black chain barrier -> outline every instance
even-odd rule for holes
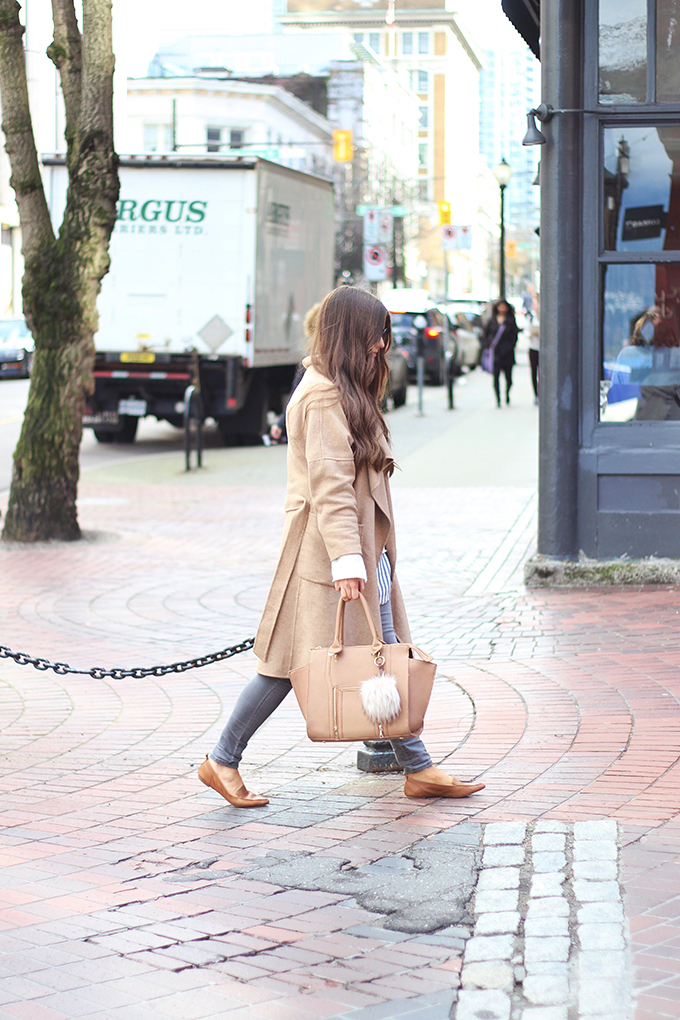
[[[159,677],[172,673],[180,673],[219,662],[252,648],[255,638],[249,638],[238,644],[214,653],[167,665],[126,669],[120,668],[106,669],[99,667],[87,669],[78,669],[63,663],[52,663],[45,659],[33,657],[23,652],[14,652],[6,646],[0,646],[0,659],[11,659],[20,665],[31,665],[38,670],[43,671],[51,670],[60,675],[72,674],[87,676],[97,679],[111,678],[118,681],[127,678],[143,679],[150,676]]]

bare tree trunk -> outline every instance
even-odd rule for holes
[[[22,228],[24,261],[23,297],[25,317],[36,343],[27,408],[15,457],[10,499],[3,534],[5,540],[79,539],[76,505],[84,400],[93,390],[94,334],[97,328],[96,298],[109,265],[108,244],[115,221],[118,193],[117,158],[113,149],[112,83],[114,62],[111,43],[111,0],[83,0],[83,29],[79,30],[72,0],[53,0],[54,40],[47,52],[60,72],[66,111],[67,164],[69,181],[66,209],[58,238],[54,235],[44,195],[29,110],[19,5],[15,0],[0,0],[0,92],[3,110],[3,125]]]

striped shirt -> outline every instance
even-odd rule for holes
[[[391,565],[385,548],[383,550],[377,568],[377,581],[379,600],[381,606],[389,602],[391,595]]]

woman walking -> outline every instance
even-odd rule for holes
[[[515,349],[519,332],[515,319],[514,307],[502,298],[493,305],[492,316],[486,326],[482,340],[482,348],[493,348],[493,383],[498,409],[501,405],[500,374],[504,373],[506,405],[510,403],[510,391],[512,387],[512,372],[515,361]]]
[[[364,594],[374,619],[381,619],[383,641],[409,641],[409,631],[400,589],[395,574],[396,550],[389,479],[394,467],[387,426],[379,409],[389,371],[385,355],[392,343],[391,322],[386,308],[370,293],[344,286],[327,295],[321,306],[303,377],[287,409],[288,455],[288,485],[284,506],[286,517],[280,556],[255,640],[259,672],[245,687],[217,744],[199,769],[199,778],[235,806],[254,807],[269,802],[247,791],[237,770],[249,739],[290,692],[289,671],[308,662],[310,648],[332,644],[338,592],[346,603]],[[484,788],[484,784],[459,782],[435,767],[420,737],[392,741],[395,754],[406,774],[405,795],[412,797],[464,797]],[[370,632],[359,605],[346,615],[345,633],[347,645],[370,643]]]

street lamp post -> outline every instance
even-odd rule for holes
[[[499,185],[500,191],[500,245],[499,298],[505,299],[506,284],[505,263],[505,227],[504,194],[506,188],[512,176],[512,169],[503,157],[500,163],[493,169],[493,173]]]

